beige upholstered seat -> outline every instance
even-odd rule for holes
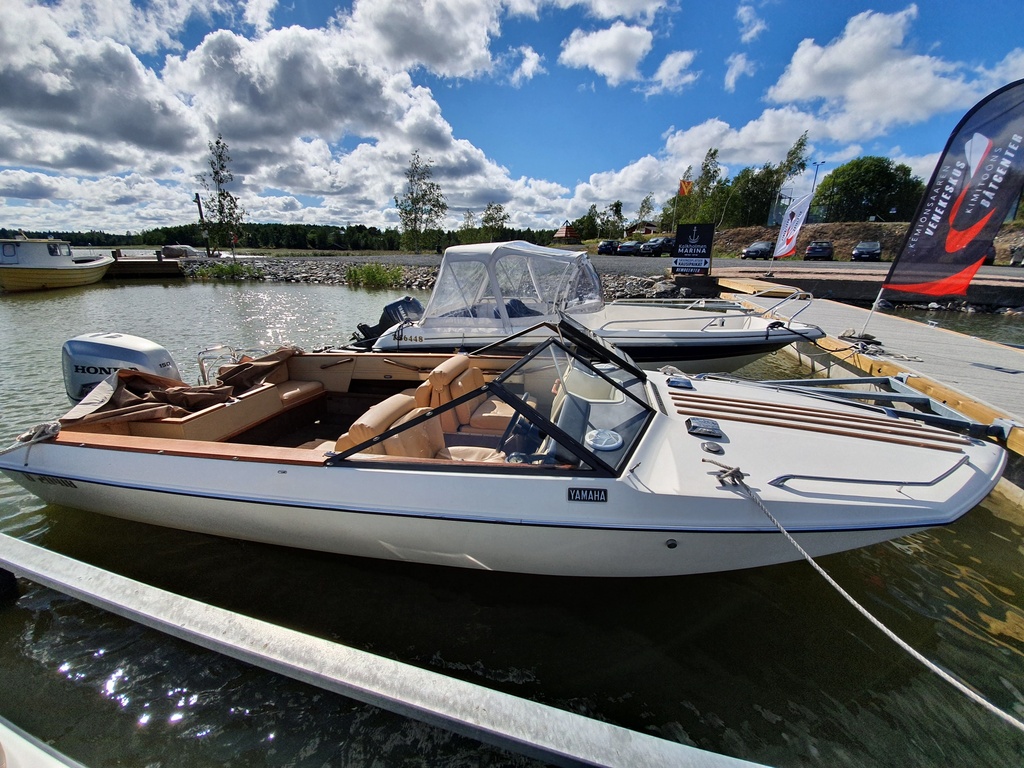
[[[393,395],[370,408],[351,425],[348,431],[337,440],[334,450],[339,453],[380,435],[399,419],[416,407],[416,397],[414,389]],[[384,447],[378,443],[366,448],[363,452],[385,454]]]
[[[489,448],[470,446],[460,446],[446,447],[444,434],[439,417],[434,417],[380,441],[363,448],[360,452],[395,457],[468,461],[504,461],[504,454]],[[418,406],[417,401],[423,399],[423,391],[410,389],[392,396],[370,408],[351,425],[348,431],[338,439],[334,446],[334,452],[343,452],[383,434],[387,430],[398,427],[430,411],[430,407]]]
[[[458,432],[483,435],[502,435],[515,413],[513,408],[500,399],[482,394],[477,397],[460,404],[453,409],[440,414],[441,426],[444,432]],[[470,358],[465,355],[456,355],[437,366],[428,376],[431,392],[430,406],[436,408],[480,388],[485,382],[482,370],[470,364]]]
[[[382,442],[387,456],[427,459],[436,459],[464,461],[504,462],[505,454],[489,448],[472,446],[456,446],[446,447],[442,428],[439,417],[433,417],[389,437]],[[393,426],[398,427],[430,411],[430,408],[416,408],[401,416]]]

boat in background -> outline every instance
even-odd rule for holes
[[[203,249],[198,249],[190,245],[174,244],[172,245],[164,245],[158,253],[162,258],[175,259],[203,259],[207,258],[207,252]],[[220,257],[221,253],[218,251],[210,253],[210,257]]]
[[[508,337],[517,337],[500,348],[518,354],[534,346],[541,336],[528,330],[534,325],[557,322],[563,312],[608,343],[614,344],[646,368],[669,364],[688,372],[732,371],[797,341],[814,341],[826,335],[821,328],[792,320],[779,321],[772,314],[783,304],[795,298],[810,298],[808,294],[796,294],[763,311],[748,310],[736,303],[712,299],[604,301],[600,278],[585,252],[551,248],[520,241],[453,246],[446,250],[426,310],[413,297],[386,307],[376,327],[359,324],[352,347],[390,353],[395,351],[447,353],[485,348]]]
[[[0,472],[48,503],[195,532],[349,555],[494,571],[590,577],[664,576],[728,571],[796,560],[802,556],[776,525],[814,556],[861,547],[952,522],[977,505],[994,487],[1004,468],[1006,453],[995,443],[933,426],[887,409],[802,392],[792,387],[643,369],[567,317],[524,356],[281,350],[259,359],[238,355],[236,364],[215,364],[216,384],[191,388],[174,377],[169,355],[144,340],[117,334],[88,334],[72,340],[64,370],[77,374],[112,368],[114,372],[58,421],[28,431],[0,454]],[[68,381],[68,395],[83,392],[84,385]]]
[[[0,240],[0,288],[8,292],[43,290],[89,285],[101,281],[115,259],[109,254],[75,256],[69,242],[55,239],[35,239],[19,237]]]

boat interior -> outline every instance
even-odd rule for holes
[[[114,392],[92,396],[61,419],[60,442],[89,442],[85,435],[120,437],[125,447],[181,453],[236,454],[254,459],[286,456],[279,449],[293,451],[287,460],[331,465],[343,461],[462,462],[596,470],[612,473],[633,447],[651,414],[641,380],[617,367],[587,362],[552,340],[525,357],[481,355],[378,354],[347,351],[310,353],[289,349],[219,367],[214,384],[194,387],[138,372],[120,370],[117,386],[133,390],[125,397]]]

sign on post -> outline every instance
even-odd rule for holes
[[[712,249],[715,226],[709,222],[701,224],[678,224],[676,235],[676,245],[672,262],[672,274],[709,275],[712,261]]]

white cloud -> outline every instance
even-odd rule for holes
[[[272,26],[272,19],[274,11],[278,5],[278,0],[244,0],[244,16],[245,22],[251,26],[259,33],[266,33]]]
[[[546,69],[542,65],[543,57],[530,46],[522,46],[515,51],[522,57],[519,65],[512,74],[509,79],[511,85],[518,88],[525,82],[530,80],[539,75],[546,73]]]
[[[756,71],[756,65],[743,53],[734,53],[727,58],[727,70],[724,85],[726,91],[731,92],[735,91],[736,83],[741,76],[753,76]]]
[[[568,67],[590,69],[604,77],[610,86],[614,87],[623,82],[640,79],[638,64],[652,48],[653,34],[645,28],[617,22],[610,28],[589,33],[576,29],[562,44],[562,50],[558,62]]]
[[[574,8],[583,8],[589,16],[602,20],[621,19],[637,19],[649,24],[658,12],[670,6],[669,0],[506,0],[505,4],[510,14],[538,18],[543,7],[552,5],[563,10]]]
[[[700,72],[693,72],[689,71],[696,57],[696,51],[676,51],[667,55],[660,65],[651,82],[643,91],[649,96],[666,92],[679,93],[687,86],[695,82],[700,76]]]
[[[823,46],[808,38],[801,42],[782,76],[766,93],[769,100],[780,104],[798,102],[815,104],[823,117],[827,117],[829,137],[839,141],[851,141],[881,134],[893,126],[921,122],[938,113],[969,107],[980,95],[978,82],[967,83],[963,65],[905,50],[905,41],[909,28],[918,15],[917,7],[913,5],[895,14],[865,12],[851,18],[840,36]],[[893,83],[899,83],[899,87],[886,87]]]
[[[399,70],[423,66],[440,75],[451,77],[473,77],[491,70],[493,64],[490,52],[491,41],[500,34],[499,16],[500,0],[357,0],[350,14],[340,17],[339,22],[345,31],[345,47],[360,60]]]
[[[740,35],[742,43],[749,43],[755,41],[760,34],[768,29],[767,23],[757,15],[755,8],[751,5],[746,3],[741,3],[737,8],[735,16],[740,25]]]

